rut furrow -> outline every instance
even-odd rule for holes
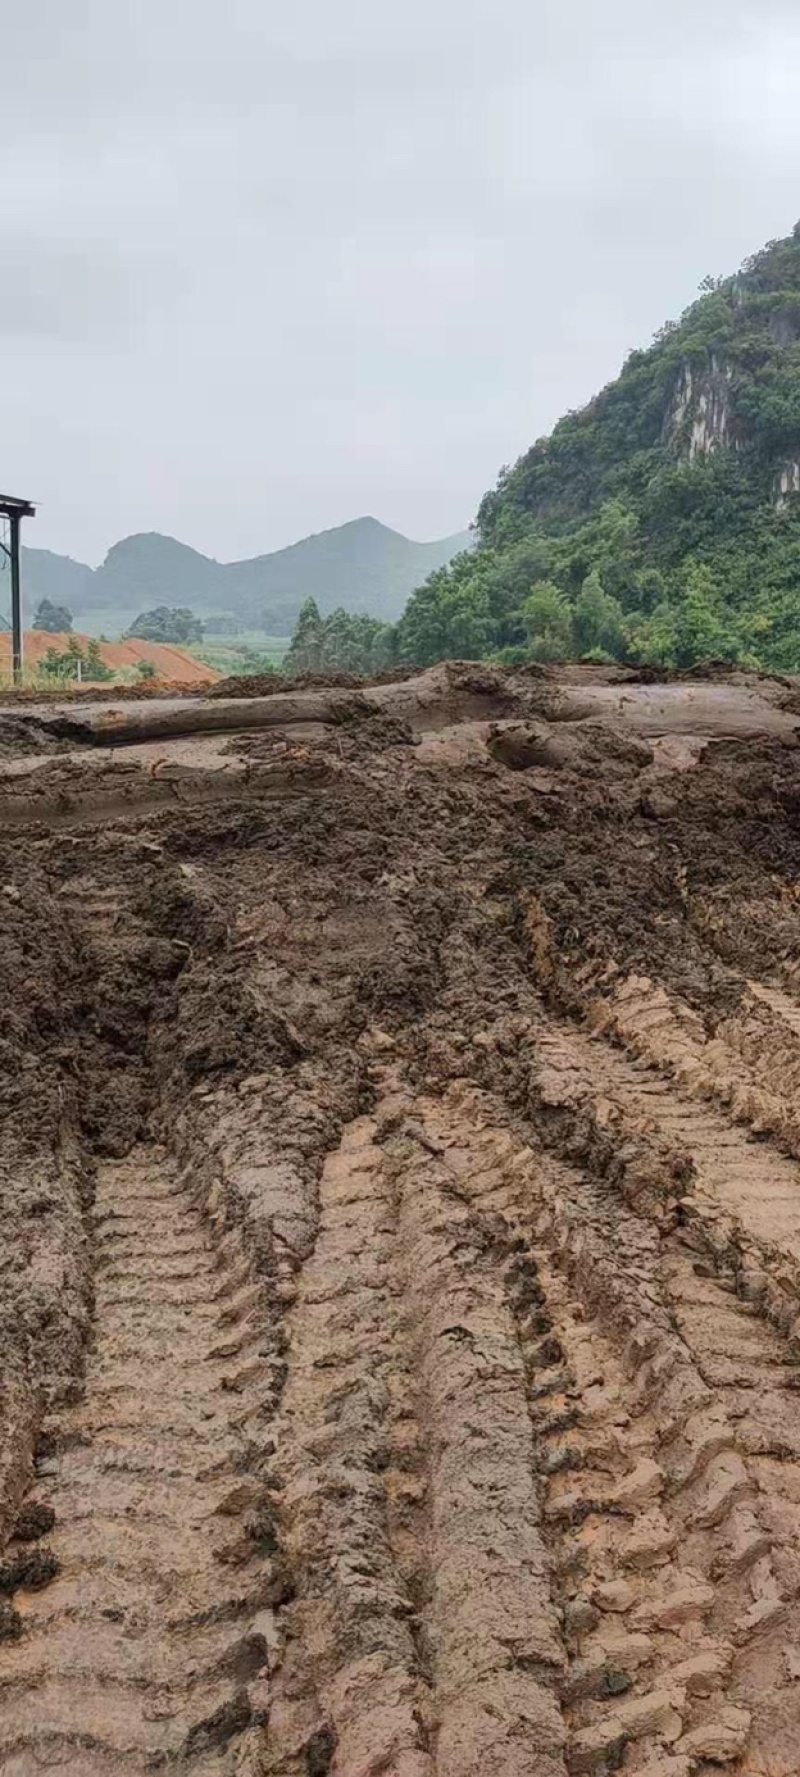
[[[397,1266],[410,1321],[412,1370],[428,1487],[425,1545],[427,1593],[421,1613],[431,1686],[436,1777],[478,1777],[478,1773],[509,1777],[554,1777],[563,1770],[564,1730],[556,1694],[565,1656],[550,1592],[549,1570],[532,1455],[531,1424],[526,1401],[526,1370],[496,1242],[464,1198],[411,1106],[402,1100],[385,1105],[389,1128],[400,1117],[396,1132],[386,1140],[387,1162],[398,1204]]]
[[[537,1425],[537,1461],[545,1489],[543,1519],[552,1550],[554,1586],[570,1656],[562,1693],[568,1729],[567,1765],[575,1773],[618,1769],[680,1777],[746,1758],[736,1769],[758,1772],[779,1745],[796,1746],[800,1737],[800,1703],[792,1678],[800,1641],[794,1623],[800,1575],[797,1555],[800,1501],[800,1406],[797,1365],[786,1342],[718,1277],[697,1247],[693,1228],[665,1232],[632,1213],[613,1187],[509,1136],[500,1107],[486,1095],[465,1089],[419,1107],[426,1132],[456,1176],[458,1188],[497,1231],[498,1255],[513,1250],[508,1273]]]
[[[401,1777],[428,1777],[433,1768],[427,1751],[426,1689],[413,1629],[414,1607],[392,1547],[388,1501],[395,1471],[395,1445],[409,1405],[401,1399],[405,1379],[400,1304],[390,1262],[396,1223],[372,1120],[363,1117],[344,1131],[339,1148],[327,1157],[320,1179],[317,1240],[297,1279],[296,1299],[286,1319],[288,1371],[276,1433],[282,1481],[282,1543],[296,1596],[282,1614],[283,1651],[268,1729],[267,1771],[285,1776],[334,1768],[343,1777],[383,1765]]]
[[[268,1707],[269,1649],[273,1639],[273,1567],[263,1529],[267,1485],[245,1427],[260,1398],[239,1356],[224,1359],[214,1348],[240,1323],[258,1345],[257,1292],[240,1246],[229,1240],[224,1262],[195,1207],[188,1184],[161,1150],[140,1150],[128,1159],[99,1166],[94,1214],[98,1257],[94,1328],[82,1398],[48,1421],[20,1531],[28,1520],[34,1541],[16,1535],[4,1553],[3,1590],[12,1596],[0,1649],[0,1768],[19,1776],[52,1762],[68,1771],[112,1774],[170,1767],[210,1773],[253,1770],[259,1728]],[[120,1217],[134,1234],[124,1258],[113,1240],[115,1277],[104,1264],[110,1226]],[[238,1318],[226,1311],[246,1277],[251,1288]],[[139,1334],[134,1344],[124,1329],[132,1314]],[[157,1233],[151,1227],[152,1204],[160,1206]],[[128,1312],[119,1316],[119,1290]]]
[[[390,1097],[348,1129],[322,1171],[318,1240],[298,1279],[296,1300],[288,1318],[288,1373],[277,1437],[284,1481],[283,1542],[297,1594],[283,1614],[284,1660],[269,1721],[267,1770],[278,1774],[304,1772],[300,1749],[343,1777],[384,1770],[406,1777],[561,1777],[563,1730],[555,1687],[564,1662],[539,1524],[524,1367],[503,1283],[469,1208],[459,1201],[439,1163]]]
[[[587,1018],[593,1029],[672,1078],[681,1094],[693,1099],[713,1101],[739,1124],[750,1125],[759,1136],[770,1135],[789,1156],[800,1157],[800,1123],[795,1099],[800,1083],[800,1016],[785,995],[763,989],[751,981],[743,985],[742,999],[735,1011],[716,1023],[713,1036],[708,1035],[700,1018],[685,1002],[648,977],[620,977],[602,996],[586,1001]]]
[[[708,1037],[692,1010],[647,977],[622,977],[600,997],[586,998],[587,1028],[550,1021],[530,1073],[530,1095],[554,1149],[570,1158],[575,1148],[611,1177],[615,1152],[625,1158],[616,1168],[617,1184],[630,1203],[666,1227],[683,1222],[719,1276],[796,1347],[800,1321],[800,1133],[796,1109],[796,1087],[800,1078],[800,1047],[782,995],[771,996],[766,1017],[759,991],[748,989],[738,1009]]]
[[[653,1214],[664,1226],[675,1219],[676,1209],[712,1227],[715,1221],[738,1230],[742,1241],[764,1254],[778,1251],[800,1280],[800,1163],[777,1144],[759,1138],[759,1123],[753,1115],[753,1133],[741,1125],[749,1120],[744,1109],[714,1103],[710,1077],[678,1078],[662,1039],[627,1036],[624,1019],[615,1033],[619,1043],[635,1048],[634,1057],[586,1028],[550,1020],[532,1051],[529,1081],[530,1101],[544,1130],[550,1126],[554,1148],[566,1151],[570,1129],[576,1138],[582,1120],[586,1141],[622,1150],[628,1168],[623,1188],[633,1207]],[[634,1150],[649,1157],[650,1169],[636,1164]]]

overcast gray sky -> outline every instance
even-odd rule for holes
[[[417,538],[443,535],[465,526],[500,467],[615,374],[624,355],[689,302],[706,272],[721,273],[800,218],[800,14],[791,0],[416,0],[0,0],[0,351],[2,355],[1,486],[42,502],[26,541],[98,562],[113,541],[134,530],[162,529],[222,559],[258,553],[367,512]]]

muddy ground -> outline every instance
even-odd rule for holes
[[[621,1771],[640,1777],[796,1777],[800,1739],[800,758],[792,684],[739,677],[664,687],[597,673],[511,677],[464,666],[371,700],[340,686],[336,719],[306,719],[108,747],[74,734],[43,737],[0,710],[0,964],[3,998],[0,1146],[0,1524],[0,1770],[21,1777],[50,1765],[85,1776],[162,1769],[304,1777],[545,1777]]]

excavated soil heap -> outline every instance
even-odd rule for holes
[[[418,693],[339,688],[337,710],[182,744],[98,756],[95,742],[50,735],[70,751],[26,759],[34,729],[18,728],[0,779],[0,968],[4,993],[1,1145],[0,1771],[20,1777],[51,1767],[92,1777],[157,1769],[294,1777],[489,1777],[795,1775],[800,1741],[800,775],[792,685],[738,679],[640,688],[614,675],[504,678],[461,667]]]

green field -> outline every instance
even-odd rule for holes
[[[290,637],[273,635],[253,629],[231,637],[210,635],[198,644],[180,644],[186,651],[225,675],[243,674],[268,671],[272,667],[277,671],[289,647]],[[116,640],[125,633],[132,615],[118,610],[102,608],[75,621],[75,631]]]
[[[201,644],[185,646],[185,651],[226,676],[266,672],[271,669],[279,671],[291,638],[273,636],[257,631],[249,631],[234,637],[206,637]]]

